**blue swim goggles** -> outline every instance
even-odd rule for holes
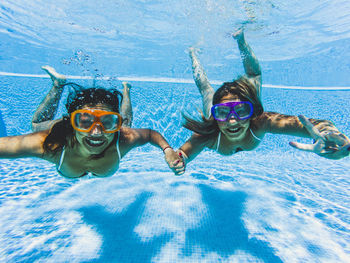
[[[252,116],[253,112],[253,106],[250,102],[246,101],[240,101],[236,102],[229,102],[220,104],[216,104],[212,106],[211,111],[212,115],[216,121],[226,121],[230,119],[232,115],[237,119],[239,120],[243,120],[248,119]]]

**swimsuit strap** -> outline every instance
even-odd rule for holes
[[[119,159],[120,162],[121,156],[119,146],[120,135],[120,131],[118,131],[118,135],[117,142],[116,146]]]
[[[58,170],[60,173],[60,169],[64,159],[65,153],[65,146],[63,146],[63,147],[60,158],[59,165],[57,168],[57,172]]]
[[[63,147],[60,158],[59,164],[57,168],[57,170],[61,175],[65,177],[65,176],[60,170],[64,160],[65,152],[65,147]],[[120,133],[118,130],[118,137],[116,146],[119,159],[119,162],[121,157],[119,146],[119,144]],[[78,177],[80,177],[84,176],[88,174],[86,171],[85,173],[80,176]]]
[[[221,134],[221,133],[220,131],[218,136],[217,143],[216,151],[218,151],[220,146]],[[259,141],[261,141],[261,139],[255,135],[253,131],[252,131],[250,127],[249,129],[253,137]]]
[[[251,129],[250,127],[249,129],[253,137],[258,140],[261,141],[261,139],[255,135]]]
[[[220,146],[221,134],[220,130],[219,133],[217,141],[217,144],[216,151],[218,151]]]

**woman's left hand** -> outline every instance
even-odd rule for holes
[[[306,144],[294,142],[289,143],[291,146],[304,151],[313,152],[323,157],[330,159],[340,159],[350,155],[350,140],[343,134],[338,131],[331,131],[319,132],[317,128],[311,123],[309,119],[302,115],[298,115],[299,119],[314,140],[315,140],[313,144]]]
[[[166,162],[168,163],[169,167],[175,174],[176,175],[180,175],[184,173],[185,171],[185,164],[182,158],[171,148],[167,148],[164,150],[165,158]]]

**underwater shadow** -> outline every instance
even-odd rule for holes
[[[162,245],[170,240],[171,236],[167,235],[161,235],[143,243],[134,231],[135,228],[139,222],[144,210],[147,199],[152,195],[148,193],[143,193],[124,211],[118,214],[106,212],[104,208],[99,206],[85,207],[78,211],[82,213],[84,222],[93,226],[96,231],[102,236],[103,242],[100,252],[100,257],[97,259],[87,261],[89,262],[150,262],[153,256],[155,256],[160,250]]]
[[[239,191],[234,192],[230,191],[225,191],[218,189],[214,189],[206,185],[199,185],[203,197],[203,201],[208,208],[207,216],[197,228],[186,231],[186,244],[182,254],[189,257],[193,252],[192,247],[199,246],[207,253],[214,252],[223,257],[228,257],[235,253],[236,250],[241,250],[266,262],[283,262],[279,257],[274,254],[274,249],[270,247],[268,243],[254,238],[249,238],[247,229],[245,228],[243,220],[241,219],[247,194]]]

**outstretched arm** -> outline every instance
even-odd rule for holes
[[[191,161],[206,147],[207,141],[204,137],[204,136],[194,133],[193,133],[191,137],[178,149],[178,153],[181,154],[186,164]]]
[[[258,89],[258,95],[260,98],[261,82],[261,69],[258,60],[250,46],[249,46],[245,40],[244,34],[242,29],[240,29],[237,31],[232,35],[234,39],[236,39],[240,52],[245,72],[248,77]]]
[[[301,150],[313,152],[323,157],[331,159],[340,159],[349,155],[350,153],[350,140],[336,128],[332,122],[326,120],[308,119],[302,115],[296,116],[285,115],[271,112],[266,112],[261,116],[259,117],[259,121],[266,132],[284,134],[310,138],[314,139],[314,144],[303,144],[295,142],[290,142],[290,145]]]
[[[155,146],[163,150],[163,151],[165,155],[165,159],[168,164],[170,168],[175,174],[179,175],[184,173],[184,165],[183,160],[179,156],[172,148],[161,134],[156,131],[149,129],[133,129],[136,133],[138,135],[136,135],[134,147],[143,145],[147,143],[150,143]]]
[[[35,132],[45,130],[50,128],[57,120],[53,120],[55,115],[57,111],[59,101],[61,97],[63,90],[63,86],[66,82],[66,77],[56,72],[55,69],[49,66],[43,66],[42,68],[50,77],[53,83],[53,86],[42,102],[41,102],[33,116],[32,123],[32,130]]]
[[[47,131],[42,131],[44,132],[33,133],[25,135],[18,136],[0,137],[0,158],[11,158],[34,157],[38,157],[43,158],[44,151],[42,146],[45,139],[47,135]]]
[[[294,142],[290,142],[290,145],[298,149],[305,151],[313,152],[323,157],[331,159],[340,159],[349,155],[350,153],[350,142],[349,138],[337,130],[335,126],[331,122],[325,123],[319,123],[315,125],[308,119],[304,115],[299,115],[299,119],[312,138],[314,139],[314,144],[305,144]]]

